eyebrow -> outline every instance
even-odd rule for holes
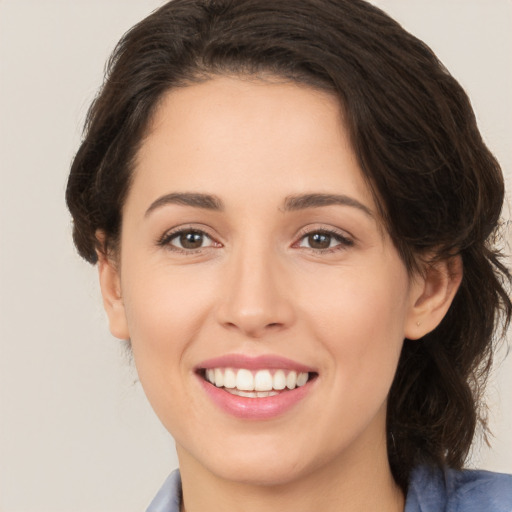
[[[339,205],[353,207],[360,210],[370,217],[374,218],[373,212],[366,206],[357,200],[349,196],[335,194],[314,193],[308,194],[290,196],[285,199],[284,206],[284,211],[294,211],[312,208],[316,208],[333,205]]]
[[[224,208],[222,201],[216,196],[208,194],[198,193],[190,193],[185,192],[181,193],[171,193],[161,196],[153,202],[145,212],[145,217],[147,217],[150,213],[159,208],[169,204],[175,204],[199,208],[216,211],[222,211]]]
[[[353,207],[358,209],[373,219],[374,214],[368,207],[350,196],[334,194],[314,193],[289,196],[285,199],[284,204],[283,211],[288,212],[302,210],[310,208],[318,208],[333,205],[339,205]],[[222,201],[219,197],[210,194],[181,192],[182,193],[170,193],[162,196],[155,200],[145,212],[145,217],[155,210],[169,204],[175,204],[194,207],[214,211],[220,211],[224,210],[224,205]]]

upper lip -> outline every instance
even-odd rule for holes
[[[250,356],[233,353],[206,360],[197,365],[196,369],[199,370],[214,368],[234,368],[254,370],[263,369],[276,369],[293,370],[299,372],[316,372],[313,368],[284,357],[270,354],[255,356]]]

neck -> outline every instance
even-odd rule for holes
[[[366,454],[358,453],[348,454],[301,475],[287,482],[276,485],[262,485],[225,479],[212,473],[178,447],[183,488],[183,498],[182,512],[241,510],[245,512],[254,512],[264,510],[278,510],[282,512],[310,512],[315,509],[324,512],[366,512],[370,510],[378,510],[382,512],[404,512],[404,498],[400,489],[393,480],[388,462],[385,439],[381,439],[378,444],[368,443],[362,449]]]

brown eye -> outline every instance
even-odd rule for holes
[[[164,245],[166,245],[183,250],[196,250],[212,246],[214,241],[204,232],[195,230],[186,230],[175,233],[164,242]]]
[[[331,242],[332,236],[328,234],[322,233],[315,233],[307,236],[307,239],[309,247],[315,249],[326,249],[331,246]]]
[[[179,237],[179,242],[182,248],[189,249],[196,249],[201,247],[203,243],[203,234],[198,232],[188,232],[186,233],[182,233]]]
[[[315,232],[311,232],[303,236],[298,245],[301,247],[321,251],[347,248],[353,246],[354,242],[350,239],[345,237],[340,234],[326,231],[317,231]]]

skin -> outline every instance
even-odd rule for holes
[[[218,76],[204,83],[169,91],[158,108],[136,159],[133,183],[124,206],[120,252],[115,260],[99,253],[100,282],[112,333],[122,339],[130,339],[140,380],[157,415],[175,439],[181,469],[186,510],[250,510],[310,511],[315,509],[343,511],[403,511],[404,498],[392,479],[388,464],[385,438],[386,402],[404,338],[417,339],[436,327],[446,312],[460,281],[460,263],[448,262],[429,267],[420,275],[410,276],[377,215],[377,209],[360,170],[334,97],[299,84]],[[275,354],[312,367],[319,373],[306,397],[286,413],[262,422],[237,418],[221,410],[203,391],[194,369],[204,360],[232,353],[248,355]],[[286,208],[286,199],[305,194],[335,194],[350,198],[352,204],[330,204],[297,209]],[[179,193],[213,194],[224,206],[218,210],[164,201],[161,196]],[[180,249],[176,228],[206,232],[197,249]],[[326,238],[328,247],[313,248],[311,233],[336,232]]]

